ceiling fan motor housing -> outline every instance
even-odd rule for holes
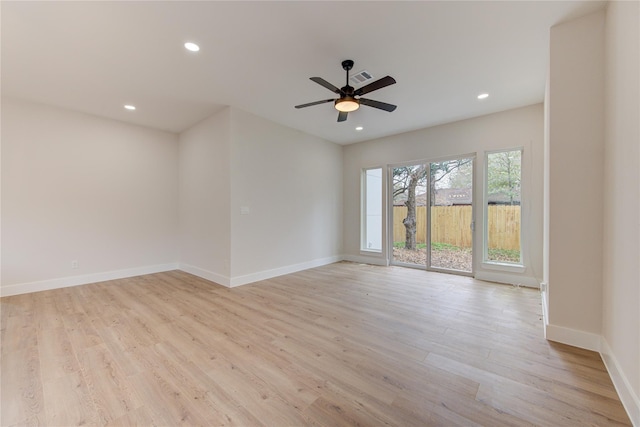
[[[352,69],[354,64],[354,61],[352,60],[345,60],[342,62],[342,66],[344,70],[348,71]]]

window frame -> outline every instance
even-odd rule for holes
[[[360,236],[360,252],[365,253],[370,255],[374,254],[382,256],[384,245],[384,187],[385,179],[383,166],[374,166],[370,167],[362,168],[361,173],[361,200],[360,221],[361,225]],[[369,191],[368,172],[374,170],[380,170],[379,198],[380,204],[379,208],[380,216],[380,225],[379,234],[380,248],[372,248],[368,247],[369,217],[367,209],[368,207]]]
[[[523,232],[525,229],[525,221],[523,213],[525,204],[525,186],[526,186],[524,170],[525,167],[524,158],[525,151],[523,146],[486,151],[484,153],[483,181],[482,185],[483,189],[483,208],[483,225],[482,248],[482,262],[483,268],[497,270],[517,272],[524,272],[525,268],[525,247],[524,243],[525,235]],[[520,258],[519,262],[509,262],[490,260],[488,256],[489,247],[488,243],[489,237],[488,227],[489,219],[489,181],[489,155],[515,151],[520,151],[520,234],[519,238],[520,242]]]

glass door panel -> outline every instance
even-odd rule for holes
[[[408,166],[394,167],[392,171],[393,185],[393,204],[392,211],[393,233],[393,247],[392,264],[415,266],[425,268],[427,264],[427,221],[426,217],[428,190],[427,184],[428,176],[428,164],[417,164]]]
[[[472,273],[473,223],[473,158],[463,158],[439,162],[433,162],[429,164],[429,199],[429,248],[427,265],[429,269],[440,270],[449,270],[468,273]]]

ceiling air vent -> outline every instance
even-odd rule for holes
[[[350,79],[351,84],[355,86],[360,85],[368,81],[373,79],[373,78],[372,74],[365,70],[364,70],[352,75],[351,75],[349,81]]]

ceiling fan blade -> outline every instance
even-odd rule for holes
[[[315,105],[331,102],[336,101],[333,99],[326,99],[328,100],[324,100],[308,103],[294,106],[296,107],[294,108],[303,108]]]
[[[359,101],[361,105],[366,105],[372,107],[390,112],[394,111],[397,107],[398,106],[378,101],[363,98],[359,98]]]
[[[342,122],[347,120],[348,113],[346,112],[339,112],[338,119],[337,117],[337,122]]]
[[[395,79],[389,76],[387,76],[380,79],[362,87],[356,90],[354,93],[357,96],[365,94],[382,88],[396,83]]]
[[[320,77],[312,77],[309,79],[315,82],[328,89],[337,94],[341,94],[341,93],[340,89],[325,80]]]

